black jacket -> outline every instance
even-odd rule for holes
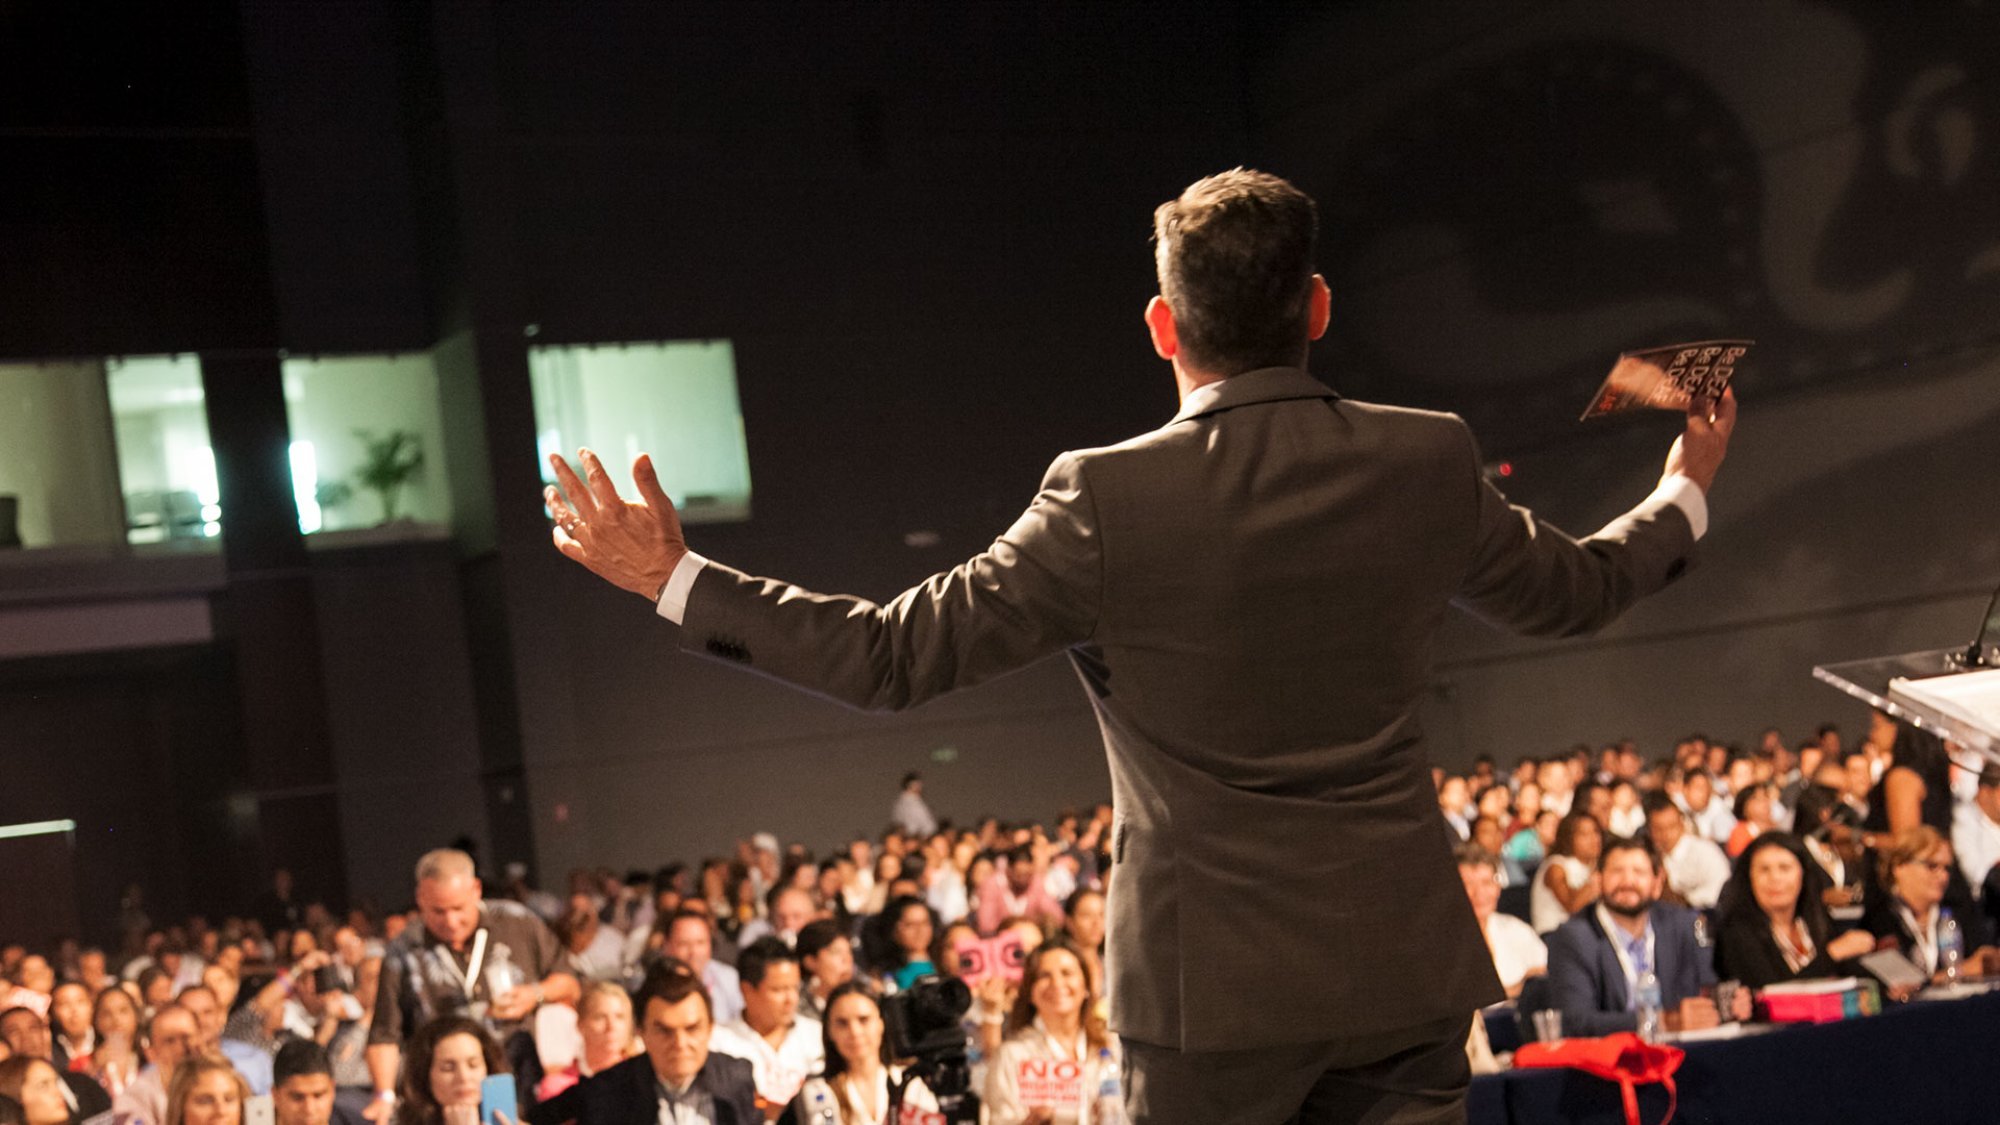
[[[1760,989],[1776,983],[1839,976],[1844,970],[1828,956],[1825,947],[1826,935],[1817,935],[1815,952],[1811,961],[1795,973],[1790,969],[1772,932],[1768,917],[1759,910],[1747,909],[1724,921],[1719,930],[1715,956],[1715,972],[1718,977],[1737,980],[1752,988]]]
[[[657,1125],[660,1099],[657,1079],[649,1057],[643,1053],[583,1081],[527,1112],[528,1125]],[[761,1125],[765,1118],[757,1108],[751,1063],[733,1056],[711,1053],[695,1080],[694,1087],[706,1091],[714,1101],[715,1125]]]

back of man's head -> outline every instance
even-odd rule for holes
[[[1179,348],[1189,367],[1224,377],[1263,367],[1301,365],[1308,345],[1311,283],[1318,217],[1312,200],[1287,181],[1268,174],[1239,168],[1200,180],[1155,211],[1156,264],[1161,294],[1172,313]]]

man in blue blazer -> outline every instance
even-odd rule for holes
[[[1637,1029],[1634,987],[1640,973],[1650,969],[1659,980],[1664,1029],[1674,1031],[1715,1027],[1722,1017],[1713,1000],[1702,996],[1702,989],[1715,983],[1710,949],[1698,944],[1692,911],[1659,901],[1664,874],[1658,855],[1646,840],[1619,839],[1607,843],[1599,860],[1603,891],[1598,904],[1579,912],[1550,935],[1548,969],[1551,1006],[1560,1009],[1565,1035],[1595,1036]],[[1749,995],[1740,991],[1730,1018],[1748,1019]]]

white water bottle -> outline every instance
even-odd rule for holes
[[[1937,931],[1937,946],[1938,968],[1944,975],[1947,982],[1954,982],[1959,978],[1963,949],[1963,939],[1962,932],[1949,908],[1941,908]]]
[[[1637,1034],[1644,1042],[1655,1043],[1660,1041],[1662,1030],[1662,996],[1660,983],[1655,973],[1649,970],[1639,975],[1636,987]]]
[[[1100,1048],[1098,1057],[1100,1074],[1096,1102],[1095,1125],[1126,1125],[1123,1096],[1117,1064],[1109,1048]]]

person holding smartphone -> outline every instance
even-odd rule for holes
[[[395,1125],[480,1125],[482,1093],[488,1076],[510,1074],[505,1054],[481,1022],[460,1016],[438,1018],[418,1029],[407,1045]],[[513,1113],[499,1113],[502,1125],[512,1125]]]

